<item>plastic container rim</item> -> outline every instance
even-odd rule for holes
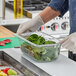
[[[51,46],[60,45],[60,43],[51,44],[43,45],[38,45],[31,42],[22,37],[16,33],[14,35],[22,40],[23,40],[34,46],[39,47]]]

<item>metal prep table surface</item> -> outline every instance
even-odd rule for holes
[[[45,63],[39,63],[34,61],[29,58],[30,57],[25,56],[26,59],[25,59],[21,57],[22,55],[22,53],[20,49],[16,49],[12,48],[13,49],[2,49],[1,52],[2,50],[7,53],[12,57],[13,57],[18,61],[20,61],[18,62],[25,64],[23,65],[28,67],[28,69],[29,69],[36,73],[40,76],[76,76],[76,62],[73,61],[62,55],[60,55],[58,59],[54,61]]]

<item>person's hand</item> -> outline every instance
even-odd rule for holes
[[[63,47],[73,52],[74,53],[76,53],[76,32],[74,33],[72,33],[72,34],[68,36],[60,42],[62,46]]]
[[[25,22],[19,26],[18,30],[17,31],[18,34],[21,34],[28,31],[35,32],[37,29],[38,31],[41,26],[41,25],[45,24],[44,23],[41,17],[39,16],[41,15],[37,15],[37,16],[29,21]]]

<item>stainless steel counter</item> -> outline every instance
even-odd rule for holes
[[[14,62],[13,65],[24,73],[26,74],[26,70],[25,72],[26,68],[28,72],[32,74],[29,75],[24,75],[27,76],[76,76],[76,62],[73,61],[62,55],[59,56],[57,60],[51,62],[43,63],[39,63],[30,59],[28,56],[23,55],[20,49],[16,49],[12,48],[13,49],[4,49],[0,50],[2,51],[6,54],[5,58],[5,60],[9,62],[12,61]],[[9,59],[6,59],[8,57],[9,55]],[[10,60],[13,58],[14,60]],[[20,65],[17,65],[18,63]],[[22,67],[19,66],[22,65]],[[13,61],[15,60],[15,62]],[[16,65],[14,65],[15,63]]]

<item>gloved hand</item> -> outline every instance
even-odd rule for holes
[[[19,27],[17,31],[18,34],[21,34],[28,31],[35,32],[37,29],[38,31],[42,24],[43,26],[44,24],[44,23],[41,17],[39,16],[41,15],[37,15],[37,16],[29,21],[25,22],[19,26]]]
[[[76,32],[74,33],[73,33],[65,38],[65,39],[60,42],[62,46],[63,47],[71,51],[76,54]]]

